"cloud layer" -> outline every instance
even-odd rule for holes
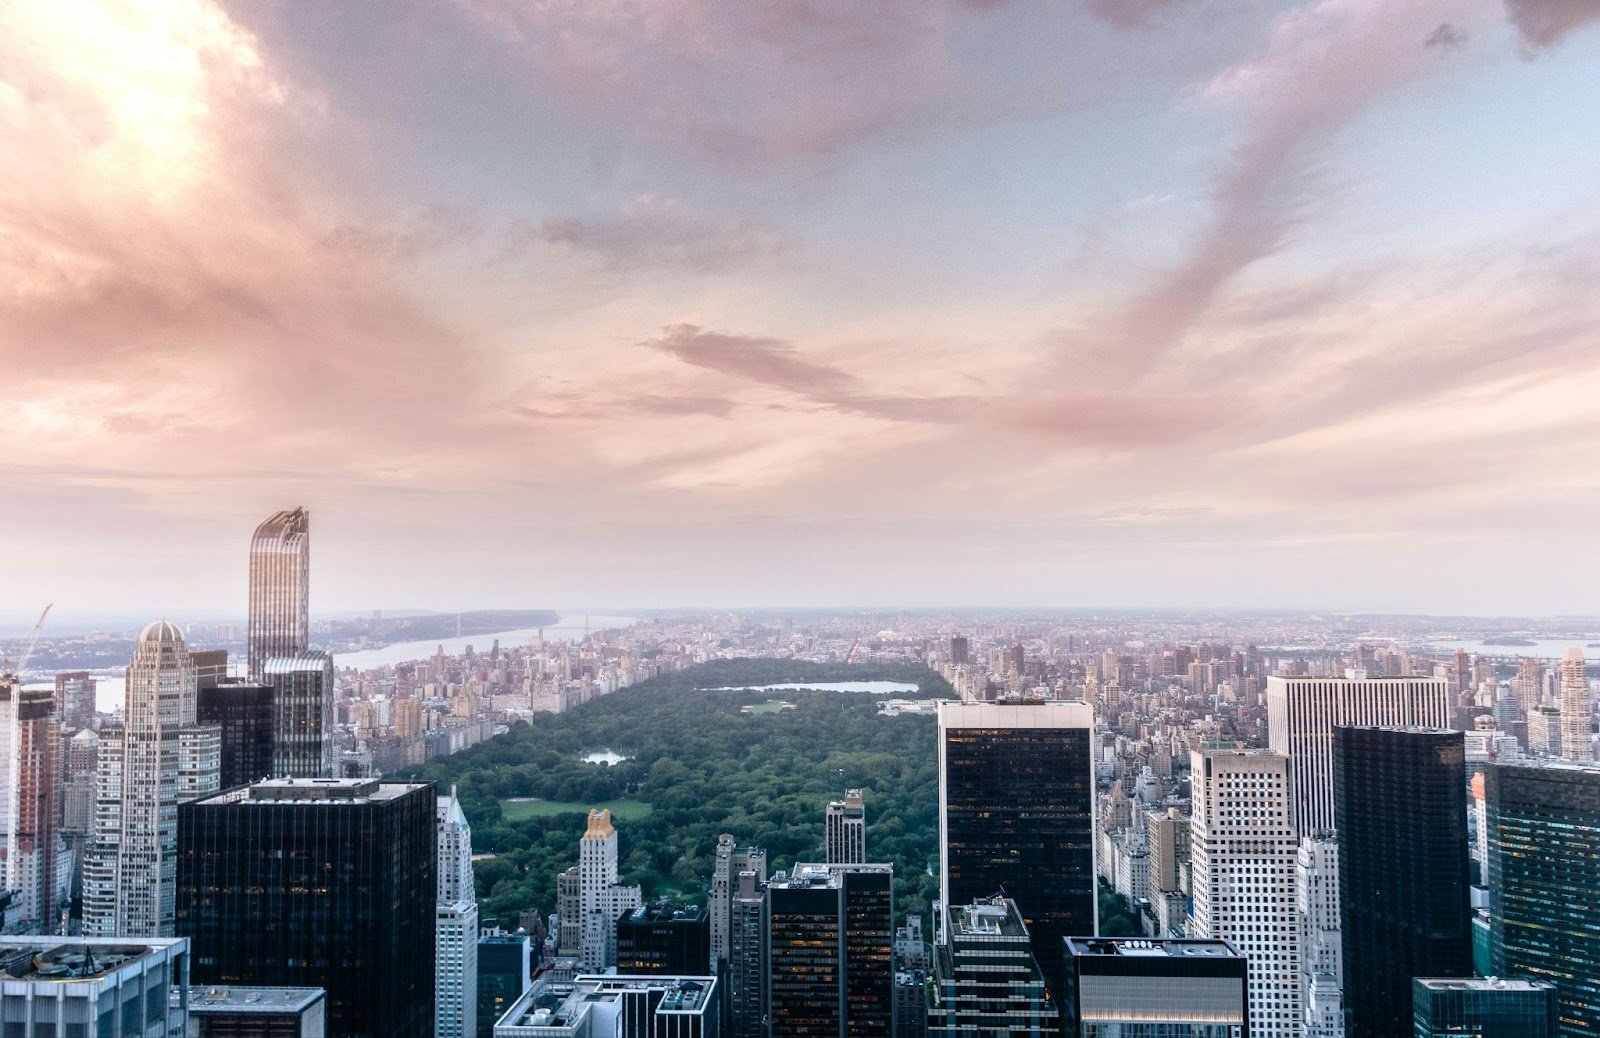
[[[449,30],[477,49],[454,80],[379,111],[358,62],[331,78],[277,27],[208,1],[21,3],[0,12],[0,352],[9,391],[0,426],[16,595],[144,608],[236,601],[239,545],[257,513],[299,500],[318,511],[325,608],[454,602],[1016,601],[1355,604],[1386,573],[1439,589],[1427,602],[1384,593],[1363,604],[1438,608],[1495,580],[1437,573],[1461,543],[1529,608],[1579,598],[1521,575],[1577,554],[1600,510],[1588,463],[1600,441],[1589,403],[1600,386],[1596,169],[1539,126],[1600,133],[1597,97],[1543,87],[1594,62],[1597,8],[1579,0],[1307,0],[1269,14],[1191,0],[1091,0],[1044,15],[1007,3],[476,0],[400,7],[385,75],[402,79]],[[521,107],[541,133],[461,129],[467,114]],[[1522,113],[1516,128],[1453,100],[1475,82],[1484,111]]]

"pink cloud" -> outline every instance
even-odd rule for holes
[[[1568,36],[1584,26],[1600,20],[1600,4],[1592,0],[1506,0],[1506,7],[1513,24],[1521,36],[1526,51],[1530,56],[1538,51],[1556,46]]]

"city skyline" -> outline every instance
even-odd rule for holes
[[[318,609],[579,602],[672,606],[930,603],[1296,607],[1540,614],[1587,612],[1600,561],[1587,547],[1600,502],[1587,462],[1600,439],[1585,413],[1598,384],[1594,136],[1600,132],[1599,13],[1574,0],[1095,0],[1051,7],[969,2],[771,7],[713,1],[532,5],[495,0],[395,7],[174,4],[160,18],[111,2],[72,9],[32,0],[0,12],[0,150],[25,157],[0,177],[0,344],[14,404],[1,431],[11,501],[0,535],[28,546],[7,568],[14,598],[74,611],[218,609],[243,600],[237,530],[292,502],[318,514]]]

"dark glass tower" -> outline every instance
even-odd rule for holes
[[[273,777],[274,713],[274,689],[268,685],[250,682],[224,682],[208,686],[203,684],[198,689],[197,714],[199,723],[219,726],[221,732],[220,767],[220,788],[227,789]]]
[[[1016,903],[1030,935],[1035,956],[1049,984],[1063,975],[1063,938],[1097,933],[1094,849],[1093,710],[1082,703],[1023,704],[942,703],[939,711],[941,903],[959,906],[1002,892]]]
[[[1495,978],[1419,978],[1414,981],[1413,994],[1414,1038],[1559,1038],[1558,1001],[1554,986],[1545,982]]]
[[[646,975],[693,976],[703,973],[710,949],[709,916],[705,907],[690,905],[655,904],[626,911],[618,920],[616,930],[617,972],[622,975]]]
[[[531,984],[530,939],[525,933],[485,932],[478,942],[478,997],[477,1038],[491,1038],[494,1024],[526,991]]]
[[[329,995],[329,1033],[344,1038],[430,1038],[434,1030],[436,796],[431,784],[326,779],[264,782],[179,805],[177,933],[191,938],[195,984],[323,987]]]
[[[768,885],[766,907],[766,1004],[770,1020],[770,1038],[844,1038],[888,1035],[892,1030],[894,995],[892,952],[892,868],[887,865],[800,865],[789,875]]]
[[[1472,969],[1466,818],[1465,742],[1460,732],[1416,728],[1338,727],[1334,730],[1334,808],[1338,837],[1345,1038],[1394,1038],[1412,1032],[1411,985],[1415,977],[1469,977]]]
[[[1543,764],[1490,764],[1485,771],[1490,903],[1494,972],[1499,976],[1553,981],[1559,994],[1562,1038],[1600,1035],[1600,895],[1600,765],[1552,762]]]

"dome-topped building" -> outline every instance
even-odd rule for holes
[[[184,644],[184,638],[181,630],[177,625],[162,617],[146,626],[142,632],[139,640],[141,644],[152,643],[173,643],[180,647]]]

